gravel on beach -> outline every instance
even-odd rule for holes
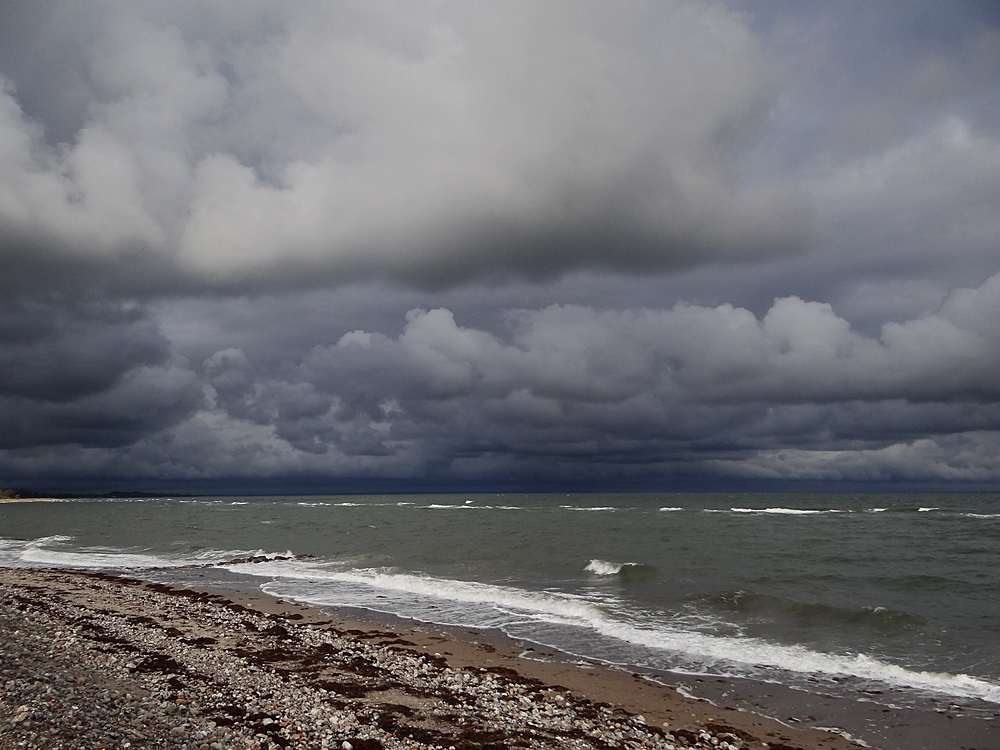
[[[20,748],[133,748],[246,749],[317,748],[330,750],[511,749],[520,747],[597,748],[699,748],[757,750],[768,746],[739,729],[722,725],[666,728],[647,724],[643,717],[530,678],[504,666],[452,668],[442,655],[418,651],[413,643],[388,630],[339,630],[335,621],[305,621],[300,614],[258,612],[218,595],[95,574],[50,570],[1,569],[0,574],[0,750]],[[769,750],[795,750],[794,746],[772,743]]]

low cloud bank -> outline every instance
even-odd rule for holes
[[[268,367],[255,363],[254,352],[227,347],[193,368],[160,354],[122,361],[114,387],[65,398],[62,406],[43,393],[23,395],[24,414],[63,409],[69,421],[95,397],[114,404],[143,435],[124,448],[107,447],[100,438],[64,428],[47,434],[40,416],[36,433],[15,431],[2,464],[29,473],[67,461],[76,471],[97,472],[110,466],[136,475],[180,478],[293,475],[484,478],[514,476],[567,478],[694,475],[769,478],[996,481],[1000,476],[995,450],[1000,426],[1000,274],[975,289],[955,290],[937,312],[909,321],[885,324],[877,336],[862,335],[828,305],[780,297],[762,317],[729,305],[710,307],[682,304],[666,310],[604,310],[568,305],[507,312],[499,332],[461,326],[449,309],[411,310],[398,337],[359,329]],[[34,455],[32,447],[48,442],[65,444],[60,457]],[[142,326],[122,333],[143,341]]]

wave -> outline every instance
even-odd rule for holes
[[[965,517],[985,519],[989,519],[1000,518],[1000,513],[996,514],[986,514],[978,513],[969,512],[958,514]]]
[[[431,504],[421,507],[425,509],[436,509],[459,510],[478,510],[493,509],[493,506],[485,505],[472,505],[470,500],[465,504],[460,505],[454,504]]]
[[[680,507],[662,507],[658,509],[661,512],[672,512],[681,511],[684,509]]]
[[[593,559],[585,566],[584,570],[595,575],[602,576],[613,576],[633,571],[653,571],[652,567],[641,563],[631,562],[612,562],[599,559]]]
[[[470,500],[462,504],[433,504],[418,506],[423,509],[448,510],[524,510],[519,506],[515,506],[501,505],[497,506],[491,505],[480,505],[474,504],[474,501]],[[398,505],[412,505],[412,503],[401,503]]]
[[[388,507],[398,507],[414,505],[412,502],[378,502],[380,503],[364,502],[345,501],[341,502],[298,502],[297,505],[314,506],[347,507],[363,507],[367,508]]]
[[[611,506],[581,506],[561,505],[560,508],[563,509],[578,511],[614,511],[619,509]]]
[[[802,602],[768,594],[742,590],[736,590],[713,596],[702,597],[701,601],[716,609],[721,608],[728,613],[727,620],[734,615],[739,619],[757,622],[776,621],[811,628],[817,627],[842,629],[849,628],[893,636],[906,632],[918,631],[928,626],[928,622],[919,616],[880,606],[865,606],[855,609],[844,608],[816,602]]]
[[[837,514],[847,512],[839,509],[825,509],[821,510],[815,509],[798,509],[775,507],[762,509],[746,508],[738,508],[734,507],[729,510],[734,513],[761,514],[800,515]]]
[[[187,553],[160,554],[137,549],[133,550],[100,546],[74,547],[67,544],[74,537],[59,535],[53,535],[29,540],[0,539],[0,565],[10,567],[54,567],[93,570],[137,571],[168,568],[199,567],[219,564],[232,559],[259,556],[274,557],[262,551],[204,549]]]
[[[917,512],[930,512],[939,510],[939,508],[935,507],[919,507]]]
[[[405,573],[393,573],[372,569],[339,569],[321,564],[298,561],[234,567],[230,570],[272,579],[260,588],[269,594],[322,606],[351,606],[387,612],[399,616],[449,625],[499,628],[510,635],[532,640],[532,623],[580,629],[613,641],[663,655],[665,669],[679,662],[717,674],[754,677],[774,670],[806,676],[818,675],[876,681],[891,686],[1000,703],[1000,684],[968,675],[914,670],[866,655],[820,652],[798,645],[780,644],[756,637],[712,634],[684,628],[682,622],[669,619],[642,625],[611,615],[600,602],[565,593],[528,591],[509,586],[462,581]],[[561,648],[562,644],[536,640],[546,646]],[[593,644],[593,638],[584,636],[584,640]]]
[[[708,674],[787,679],[779,674],[808,678],[814,675],[871,680],[900,688],[910,688],[1000,704],[1000,685],[979,677],[911,669],[864,654],[830,653],[731,632],[707,632],[683,617],[631,610],[604,590],[578,594],[553,591],[534,591],[507,585],[453,580],[391,569],[359,568],[351,561],[310,560],[257,552],[205,549],[182,553],[156,554],[141,550],[73,546],[71,537],[59,535],[28,540],[0,539],[0,565],[145,571],[208,565],[265,582],[260,588],[273,595],[319,605],[356,607],[437,624],[497,628],[510,635],[572,653],[577,645],[595,659],[610,651],[623,663],[630,663],[637,652],[644,663],[654,662],[664,669],[688,669]],[[898,614],[876,608],[843,615],[846,620],[879,629],[920,625]],[[636,563],[593,560],[586,567],[597,575],[621,575],[644,567]]]

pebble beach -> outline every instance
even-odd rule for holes
[[[762,717],[688,699],[667,688],[624,673],[526,658],[515,649],[465,635],[381,626],[331,617],[329,613],[265,597],[191,590],[100,574],[57,570],[0,569],[0,748],[177,748],[274,750],[278,748],[337,748],[341,750],[500,749],[520,747],[599,748],[717,748],[721,750],[843,750],[858,746],[837,735],[796,729]]]

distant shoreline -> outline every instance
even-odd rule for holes
[[[19,503],[42,502],[63,502],[71,498],[40,497],[20,498],[12,498],[0,497],[0,503]]]
[[[41,496],[21,490],[11,490],[0,490],[0,502],[58,502],[70,500],[104,500],[140,498],[145,499],[157,499],[166,497],[173,498],[186,498],[201,497],[196,495],[177,493],[159,493],[115,491],[101,494],[71,493],[69,494]]]

